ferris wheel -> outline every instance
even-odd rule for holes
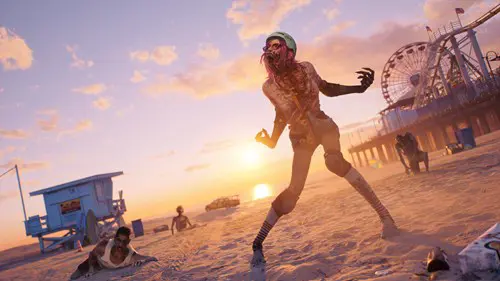
[[[391,56],[384,66],[381,78],[381,86],[383,96],[388,104],[391,105],[402,99],[413,97],[415,94],[415,89],[419,83],[422,70],[427,67],[428,51],[427,53],[428,42],[413,42],[402,47],[393,54]]]

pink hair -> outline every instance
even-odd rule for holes
[[[292,50],[288,48],[284,40],[280,38],[279,39],[281,46],[279,50],[279,62],[270,64],[266,58],[266,53],[261,54],[260,63],[264,62],[265,67],[268,74],[268,78],[274,81],[278,75],[288,70],[296,67],[298,63],[295,59],[295,55]]]

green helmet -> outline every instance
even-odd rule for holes
[[[296,43],[292,36],[284,32],[279,31],[271,34],[267,37],[266,42],[273,38],[280,38],[284,40],[288,48],[292,50],[295,56],[296,54],[297,48]]]

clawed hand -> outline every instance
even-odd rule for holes
[[[255,136],[255,140],[258,142],[262,143],[267,146],[271,148],[275,147],[274,146],[274,144],[271,138],[268,133],[265,129],[263,129]]]
[[[360,79],[361,79],[361,85],[363,88],[364,89],[363,92],[372,84],[374,80],[374,75],[375,73],[373,69],[363,67],[362,69],[367,70],[365,71],[357,71],[356,73],[361,75],[357,78]]]
[[[133,264],[133,266],[137,267],[142,265],[147,262],[154,261],[158,261],[158,259],[154,257],[150,257],[144,260],[135,261]]]

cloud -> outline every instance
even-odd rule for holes
[[[414,23],[382,22],[369,36],[359,37],[337,32],[333,29],[329,29],[316,40],[312,42],[298,42],[299,48],[297,59],[301,61],[311,61],[320,75],[326,81],[347,85],[358,85],[359,81],[355,72],[364,67],[369,67],[375,70],[375,80],[372,88],[379,87],[381,74],[383,67],[392,54],[404,45],[418,41],[428,41],[424,23]],[[141,90],[146,94],[156,96],[181,93],[189,95],[199,99],[242,91],[259,91],[267,75],[263,66],[259,63],[260,53],[246,53],[237,58],[216,63],[202,63],[196,64],[170,76],[157,76]],[[500,28],[499,19],[491,19],[485,24],[483,30],[477,34],[484,52],[493,49],[494,44],[500,44]]]
[[[164,46],[158,46],[154,48],[151,52],[144,50],[135,51],[130,53],[130,59],[135,60],[142,62],[152,61],[159,65],[163,65],[164,66],[169,65],[179,58],[176,52],[176,47],[171,45],[166,45]]]
[[[116,111],[116,116],[121,117],[126,115],[132,112],[135,108],[134,104],[129,104],[129,106],[125,108],[119,109],[121,110]]]
[[[257,38],[261,35],[270,33],[278,29],[281,22],[293,11],[310,4],[312,0],[273,0],[265,1],[261,0],[257,1],[243,0],[237,0],[232,2],[231,8],[227,11],[226,16],[233,24],[242,25],[238,31],[238,35],[241,41],[246,41]]]
[[[19,194],[17,191],[11,190],[9,191],[5,191],[1,193],[0,194],[0,202],[1,202],[8,199],[13,198],[20,195]]]
[[[138,83],[144,81],[146,78],[142,73],[136,70],[135,69],[133,75],[130,79],[131,82],[134,83]]]
[[[212,43],[203,43],[199,45],[199,46],[197,54],[201,57],[208,60],[215,60],[219,57],[220,53],[219,49],[211,44]]]
[[[175,155],[176,152],[173,150],[172,150],[162,153],[157,154],[151,157],[151,158],[156,159],[163,159],[168,158],[174,155]]]
[[[2,149],[0,149],[0,158],[2,158],[7,154],[14,152],[16,149],[16,147],[12,146],[7,146],[6,148]]]
[[[110,106],[110,99],[108,98],[103,97],[99,97],[97,100],[93,101],[93,106],[101,110],[105,110],[109,108]]]
[[[44,109],[46,110],[41,110],[37,112],[37,114],[44,115],[54,115],[58,114],[58,111],[55,109]]]
[[[350,20],[352,21],[346,21],[340,22],[340,23],[333,26],[332,27],[333,32],[338,33],[339,33],[355,25],[356,23],[357,22]]]
[[[130,55],[131,60],[136,60],[142,62],[147,62],[149,59],[149,52],[147,51],[133,51],[135,52],[131,52]]]
[[[50,166],[48,162],[37,161],[31,162],[25,162],[23,159],[19,158],[15,158],[2,165],[0,165],[0,168],[6,169],[14,167],[14,165],[16,165],[21,169],[24,171],[34,171],[48,168]]]
[[[38,114],[47,116],[50,118],[47,120],[41,119],[37,120],[37,123],[39,127],[42,131],[52,131],[57,130],[58,127],[59,117],[57,110],[50,109],[48,110],[39,111]]]
[[[57,137],[58,142],[60,139],[60,138],[66,135],[72,135],[83,131],[87,131],[92,129],[93,128],[93,124],[92,121],[88,120],[82,120],[76,124],[74,128],[66,130],[60,131]]]
[[[425,16],[430,22],[430,24],[438,25],[445,24],[449,23],[450,20],[457,21],[457,17],[455,12],[455,8],[464,8],[465,13],[459,16],[465,19],[465,18],[469,17],[471,12],[476,13],[479,11],[474,11],[478,8],[482,8],[482,14],[488,10],[484,9],[485,1],[483,0],[455,0],[451,4],[449,0],[426,0],[423,6],[423,11]],[[476,15],[476,19],[477,17],[480,15]]]
[[[86,61],[78,57],[76,53],[76,49],[79,47],[75,45],[74,47],[67,45],[66,48],[67,52],[71,54],[72,60],[71,67],[79,68],[81,69],[85,68],[89,68],[93,66],[94,64],[94,62],[90,60]]]
[[[8,139],[24,139],[28,137],[30,135],[21,129],[9,130],[4,130],[0,129],[0,137],[2,137]]]
[[[185,171],[188,172],[194,172],[194,171],[206,169],[210,167],[210,164],[199,164],[195,165],[192,165],[185,168]]]
[[[193,65],[184,71],[176,74],[170,77],[158,76],[154,81],[143,88],[144,93],[151,96],[159,96],[170,93],[184,93],[200,99],[210,96],[226,94],[236,91],[257,90],[261,88],[263,82],[267,76],[263,66],[259,62],[260,56],[257,52],[256,54],[246,54],[234,60],[219,63],[201,64]]]
[[[340,13],[340,12],[337,8],[334,8],[330,9],[325,9],[323,10],[323,14],[325,15],[327,19],[331,21],[332,20],[336,18]]]
[[[403,24],[392,22],[385,22],[380,25],[377,31],[366,37],[357,37],[343,34],[330,30],[325,34],[311,44],[302,44],[300,48],[301,52],[298,55],[298,59],[312,62],[320,76],[327,81],[347,85],[353,85],[360,84],[355,71],[359,70],[363,67],[369,67],[375,70],[375,76],[374,87],[378,87],[380,82],[380,74],[384,65],[392,54],[401,47],[409,43],[419,41],[428,41],[424,26],[415,23],[409,24]]]
[[[98,84],[94,84],[78,88],[76,88],[72,89],[73,92],[77,92],[79,93],[91,95],[95,95],[99,94],[107,89],[107,88],[104,84],[100,83]]]
[[[3,66],[3,70],[16,70],[18,69],[25,70],[31,67],[33,60],[33,52],[23,39],[16,34],[12,31],[0,26],[0,62]]]
[[[222,140],[220,141],[214,142],[210,142],[206,143],[200,151],[199,153],[203,154],[206,153],[210,153],[218,151],[227,149],[234,146],[235,144],[235,142],[230,140]]]

